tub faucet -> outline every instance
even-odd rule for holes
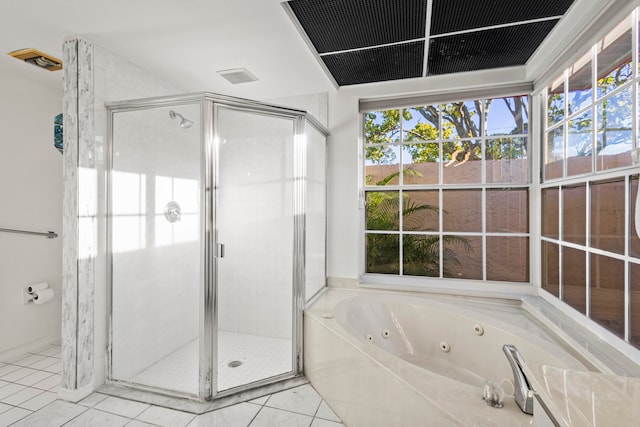
[[[533,391],[525,375],[522,367],[525,362],[520,353],[514,345],[507,344],[503,346],[503,350],[511,366],[514,377],[514,397],[516,402],[522,411],[527,414],[533,415]]]

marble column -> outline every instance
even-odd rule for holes
[[[63,81],[64,153],[63,234],[62,329],[62,379],[59,397],[76,402],[93,391],[94,313],[93,303],[95,282],[94,265],[97,244],[96,229],[97,175],[95,165],[94,140],[94,79],[93,46],[88,42],[79,38],[69,38],[63,45],[64,76]]]

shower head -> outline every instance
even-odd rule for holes
[[[188,128],[192,126],[194,122],[188,119],[187,119],[179,113],[178,113],[173,110],[169,110],[169,115],[171,119],[175,119],[177,117],[181,118],[180,119],[180,124],[179,122],[180,127],[184,128]]]

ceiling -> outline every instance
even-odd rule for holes
[[[361,0],[290,0],[288,4],[319,57],[338,85],[349,85],[523,65],[571,6],[573,0],[538,1],[534,0],[391,0],[365,1]]]
[[[309,16],[308,37],[315,41],[311,47],[280,0],[135,0],[113,0],[106,2],[83,0],[0,0],[0,73],[3,77],[22,76],[53,90],[61,90],[62,73],[41,70],[5,55],[10,51],[32,47],[61,59],[64,37],[79,35],[125,58],[186,92],[209,91],[258,99],[268,99],[336,90],[325,70],[330,70],[335,80],[345,86],[375,89],[375,84],[404,81],[428,82],[437,77],[450,73],[526,63],[551,28],[555,34],[561,26],[579,32],[580,20],[558,20],[573,0],[537,1],[525,0],[292,0],[289,4],[303,22],[303,12]],[[244,67],[257,77],[258,81],[233,86],[215,71]],[[582,12],[576,7],[601,8],[623,0],[575,0],[576,4],[567,12],[577,16]],[[367,85],[358,85],[367,82],[380,82]]]
[[[134,0],[93,1],[89,0],[0,0],[0,75],[23,75],[40,84],[61,88],[62,72],[48,72],[18,61],[5,53],[30,46],[61,59],[64,37],[79,35],[123,57],[173,84],[185,92],[207,91],[263,99],[321,92],[331,90],[333,86],[300,36],[281,4],[281,0]],[[215,71],[242,67],[248,69],[259,81],[234,86],[220,76]]]

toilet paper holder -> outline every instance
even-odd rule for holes
[[[35,303],[38,298],[38,292],[43,291],[49,289],[49,284],[45,282],[41,282],[32,285],[26,286],[23,290],[22,294],[23,300],[23,304],[26,305],[30,303]]]

